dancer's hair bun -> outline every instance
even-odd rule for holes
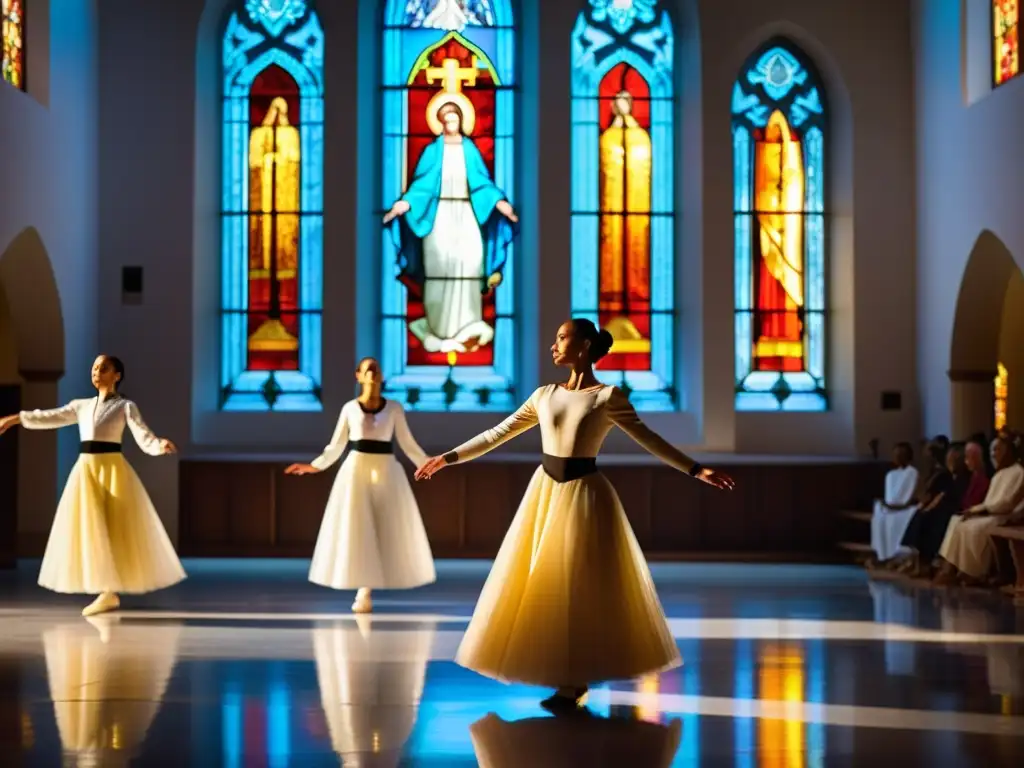
[[[593,362],[596,362],[608,354],[613,344],[613,338],[609,331],[601,329],[598,333],[596,342],[592,342],[591,349],[591,358]]]

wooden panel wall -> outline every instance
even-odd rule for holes
[[[831,465],[786,464],[721,466],[737,480],[737,491],[722,493],[664,466],[609,466],[602,470],[617,488],[641,547],[654,559],[710,558],[730,555],[748,559],[787,555],[829,559],[842,535],[841,509],[866,508],[881,489],[886,466],[878,462]],[[184,556],[310,557],[335,472],[303,477],[284,476],[284,464],[217,461],[183,461],[181,468],[179,549]],[[479,462],[447,469],[428,482],[413,485],[436,558],[494,557],[535,468],[534,464]]]

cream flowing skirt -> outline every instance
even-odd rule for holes
[[[537,468],[496,559],[456,657],[458,663],[488,677],[550,687],[587,685],[607,680],[628,679],[678,666],[681,660],[647,566],[617,494],[608,480],[600,473],[560,484]]]
[[[417,504],[404,469],[392,455],[352,452],[345,460],[336,477],[327,505],[314,552],[309,577],[311,582],[334,589],[382,588],[387,589],[407,589],[434,582],[436,575],[433,557]]]
[[[182,581],[186,575],[145,488],[128,462],[119,454],[82,454],[71,471],[57,510],[40,570],[39,585],[56,592],[95,594],[106,592],[142,594],[164,588]]]

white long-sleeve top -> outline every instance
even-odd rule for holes
[[[972,512],[986,512],[992,515],[1007,515],[1014,511],[1012,505],[1017,492],[1024,481],[1024,468],[1016,462],[998,471],[992,477],[984,502],[968,510]]]
[[[885,505],[900,506],[911,503],[918,482],[919,474],[917,469],[913,466],[891,469],[885,476],[885,486],[884,501]]]
[[[404,410],[398,402],[391,400],[386,400],[383,408],[374,414],[365,410],[358,400],[351,400],[343,406],[334,432],[330,442],[319,456],[310,463],[319,470],[327,469],[339,460],[350,441],[367,440],[389,442],[394,438],[408,458],[418,467],[426,461],[427,456],[414,438],[408,426]]]
[[[147,454],[155,456],[162,454],[161,439],[154,434],[145,423],[135,402],[114,393],[101,400],[99,396],[87,399],[76,399],[57,409],[24,411],[19,414],[21,425],[27,429],[36,430],[54,429],[78,424],[81,441],[95,441],[121,444],[125,427],[128,427],[140,448]]]
[[[597,456],[606,437],[612,427],[617,426],[648,452],[675,469],[689,474],[696,462],[655,433],[640,419],[625,393],[616,387],[608,386],[578,391],[568,390],[558,384],[538,388],[519,409],[497,426],[482,433],[454,449],[460,463],[473,459],[486,453],[530,428],[540,425],[543,452],[551,456],[564,458]]]

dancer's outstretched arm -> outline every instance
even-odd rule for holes
[[[126,423],[141,450],[150,456],[157,456],[176,453],[178,448],[169,440],[157,437],[146,424],[137,405],[133,402],[127,402],[125,410]]]
[[[430,458],[416,471],[416,480],[428,479],[443,467],[458,463],[465,463],[485,454],[519,434],[537,425],[538,419],[535,403],[536,391],[519,409],[494,428],[488,430],[467,441],[453,450],[443,455]]]
[[[415,466],[419,467],[427,461],[428,457],[414,437],[408,425],[405,412],[399,404],[396,403],[392,406],[396,409],[394,431],[396,439],[402,450]]]
[[[641,420],[624,392],[614,387],[607,404],[607,413],[612,421],[644,449],[665,463],[680,471],[720,488],[730,490],[735,486],[734,481],[723,473],[704,467],[671,444],[652,430]]]
[[[0,419],[0,435],[12,427],[20,425],[27,429],[37,430],[54,429],[77,424],[78,416],[78,409],[88,400],[74,400],[63,406],[54,409],[25,411]]]
[[[302,475],[318,473],[330,467],[338,461],[344,452],[348,442],[349,434],[347,412],[348,404],[342,408],[334,433],[330,441],[321,454],[309,464],[295,463],[286,468],[286,474],[297,475]]]
[[[346,408],[342,408],[337,425],[330,441],[321,454],[311,462],[311,465],[319,471],[323,471],[337,462],[343,454],[349,440],[349,427]]]

